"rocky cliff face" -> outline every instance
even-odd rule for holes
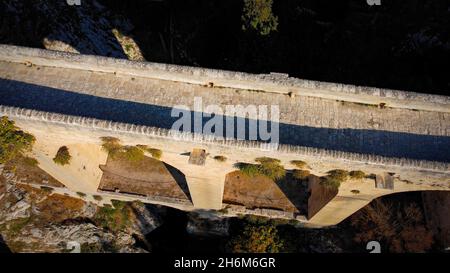
[[[104,7],[96,1],[82,1],[82,6],[69,6],[66,1],[30,1],[8,0],[0,2],[0,43],[28,46],[75,53],[99,55],[136,60],[144,60],[139,48],[131,36],[126,35],[134,28],[132,24],[125,18],[112,14]]]
[[[79,244],[81,252],[145,252],[149,247],[145,249],[136,246],[136,238],[142,238],[161,224],[161,219],[157,216],[155,208],[148,208],[143,205],[132,204],[132,214],[125,228],[118,230],[114,230],[96,223],[95,219],[100,208],[96,204],[72,197],[54,193],[19,182],[8,172],[8,178],[0,175],[0,238],[9,250],[13,252],[70,252],[74,244]],[[0,166],[0,174],[3,172],[3,166]]]

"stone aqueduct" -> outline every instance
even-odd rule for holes
[[[15,121],[18,126],[36,136],[37,141],[32,153],[38,159],[40,167],[67,186],[70,190],[96,194],[102,173],[98,166],[105,163],[107,155],[101,151],[100,136],[115,136],[128,145],[144,144],[161,149],[163,154],[162,160],[178,169],[185,175],[193,203],[149,196],[142,201],[166,205],[186,210],[199,209],[222,210],[225,175],[235,169],[232,165],[237,162],[252,162],[256,157],[267,156],[279,159],[285,167],[292,168],[291,160],[300,159],[306,161],[315,175],[322,175],[331,169],[362,170],[367,173],[380,174],[390,173],[394,180],[394,186],[388,189],[378,188],[372,181],[342,183],[337,195],[310,219],[263,209],[255,210],[229,207],[231,213],[249,213],[294,218],[313,226],[333,225],[338,223],[377,197],[396,192],[420,190],[450,190],[450,97],[409,92],[302,80],[275,73],[259,75],[173,65],[131,61],[4,45],[0,45],[0,116],[6,115]],[[192,105],[194,97],[201,97],[204,104],[280,105],[280,144],[275,151],[267,151],[265,143],[245,140],[225,139],[211,135],[200,135],[189,132],[177,132],[175,138],[169,127],[174,120],[169,111],[177,105]],[[66,144],[74,151],[75,163],[68,167],[57,166],[51,161],[56,149]],[[208,156],[204,165],[189,164],[187,154],[198,148],[206,150]],[[120,193],[101,193],[112,198],[133,199],[137,197]],[[219,162],[212,159],[216,154],[228,157],[227,162]],[[356,188],[360,194],[353,194]]]

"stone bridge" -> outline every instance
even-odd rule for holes
[[[252,162],[256,157],[267,156],[278,158],[287,169],[295,168],[289,161],[299,159],[307,162],[313,174],[320,176],[332,169],[359,170],[373,174],[390,174],[395,184],[387,189],[378,187],[373,179],[362,182],[350,181],[342,184],[337,195],[312,217],[302,217],[263,210],[235,209],[244,213],[269,214],[296,218],[312,226],[335,225],[377,197],[395,192],[419,190],[450,190],[450,98],[445,96],[301,80],[276,73],[260,75],[163,64],[140,62],[11,46],[0,45],[0,115],[8,115],[20,127],[36,136],[37,140],[33,153],[42,168],[72,190],[95,194],[103,174],[98,165],[105,164],[107,155],[101,148],[100,136],[115,136],[128,145],[143,144],[163,150],[162,161],[175,167],[185,176],[192,203],[148,196],[146,202],[162,204],[186,210],[199,209],[222,210],[225,175],[236,169],[232,166],[238,162]],[[171,111],[184,105],[194,109],[194,98],[201,98],[203,105],[215,105],[224,108],[228,105],[277,105],[280,111],[279,128],[279,144],[275,150],[268,150],[267,143],[245,139],[226,139],[219,135],[200,134],[192,129],[179,132],[170,129],[177,117],[171,117]],[[54,165],[52,159],[58,148],[65,145],[72,151],[73,160],[69,166]],[[206,160],[204,165],[189,164],[189,154],[195,149],[206,150]],[[248,123],[254,121],[250,116],[238,114],[232,117],[217,115],[221,118],[227,118]],[[128,194],[101,192],[115,198],[140,199]],[[212,158],[217,155],[225,156],[228,160],[222,163]],[[231,215],[235,206],[228,206]],[[201,121],[204,126],[208,119]]]

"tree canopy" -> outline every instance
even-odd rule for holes
[[[237,253],[277,253],[281,251],[283,245],[283,241],[279,237],[277,229],[274,225],[268,224],[263,224],[259,225],[255,224],[247,223],[241,233],[232,238],[229,245],[232,252]]]
[[[267,35],[272,32],[277,30],[278,22],[278,17],[273,15],[272,8],[273,0],[244,0],[244,5],[242,18],[243,22],[243,30],[251,29],[255,30],[261,35]]]

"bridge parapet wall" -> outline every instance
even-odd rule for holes
[[[13,119],[20,119],[42,121],[50,124],[76,126],[98,130],[110,131],[119,134],[135,134],[144,135],[153,138],[177,139],[177,141],[194,142],[201,144],[208,144],[234,148],[235,149],[251,149],[268,150],[273,147],[263,142],[229,139],[225,139],[209,135],[194,134],[187,132],[178,132],[161,128],[123,123],[84,117],[67,115],[6,106],[0,105],[0,116],[7,116]],[[450,171],[450,164],[445,162],[440,162],[402,158],[386,157],[377,155],[353,153],[341,151],[291,145],[286,145],[282,144],[277,146],[275,151],[270,152],[276,157],[276,153],[283,153],[308,156],[312,156],[320,158],[329,158],[354,162],[360,162],[383,165],[390,165],[445,172]]]
[[[23,63],[29,62],[38,65],[95,71],[100,72],[125,74],[132,76],[143,77],[205,85],[271,92],[285,94],[301,95],[368,104],[378,104],[383,103],[391,107],[444,112],[450,112],[450,97],[387,89],[305,80],[291,77],[287,75],[275,73],[267,74],[254,74],[213,69],[166,64],[146,62],[137,62],[127,60],[88,55],[80,55],[71,53],[5,45],[0,45],[0,60],[5,61]]]

